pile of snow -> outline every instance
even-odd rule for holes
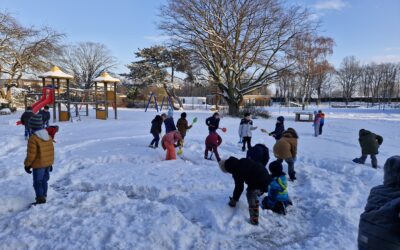
[[[138,110],[120,110],[119,120],[96,121],[93,117],[82,117],[82,121],[59,123],[60,131],[56,138],[56,159],[49,183],[48,204],[27,208],[34,199],[31,176],[24,172],[23,165],[26,149],[26,142],[23,138],[23,128],[14,125],[21,113],[0,117],[1,150],[0,157],[0,249],[41,249],[97,249],[102,248],[125,249],[343,249],[355,249],[359,216],[362,211],[371,187],[382,182],[382,167],[375,171],[368,162],[365,166],[352,164],[351,160],[359,155],[358,132],[360,128],[369,129],[383,136],[385,140],[378,158],[379,166],[383,166],[385,159],[397,153],[400,113],[357,112],[350,110],[341,111],[327,110],[327,115],[324,136],[314,138],[311,123],[294,123],[294,113],[276,109],[271,112],[275,116],[270,120],[256,119],[254,125],[271,131],[274,127],[276,115],[284,115],[286,119],[285,126],[296,128],[300,137],[296,168],[298,180],[289,186],[289,193],[294,203],[286,216],[276,215],[269,211],[261,211],[260,226],[252,226],[247,222],[248,214],[246,199],[244,193],[237,207],[233,209],[226,204],[233,190],[233,179],[219,170],[216,162],[203,159],[204,140],[208,132],[203,120],[212,113],[203,111],[188,112],[188,120],[198,116],[199,122],[188,132],[183,156],[176,161],[164,161],[165,153],[161,148],[155,150],[147,147],[152,138],[149,132],[151,120],[157,113]],[[220,150],[223,158],[231,156],[244,157],[245,153],[241,152],[237,134],[239,119],[226,117],[221,120],[221,126],[229,129],[226,134],[221,133],[223,140]],[[271,149],[275,140],[257,130],[253,134],[253,143],[264,143]],[[175,113],[176,119],[181,114]]]

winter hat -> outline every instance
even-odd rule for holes
[[[160,117],[167,118],[167,114],[164,113],[160,115],[162,116]]]
[[[25,109],[28,111],[32,111],[32,107],[30,106]]]
[[[187,116],[186,112],[182,112],[184,113],[181,113],[181,118],[185,119]]]
[[[278,177],[284,174],[283,171],[283,167],[281,162],[276,160],[276,161],[271,162],[269,165],[269,170],[270,172],[273,177]]]
[[[43,128],[43,124],[42,115],[40,114],[34,114],[29,120],[29,125],[28,125],[31,130],[35,131],[39,130]]]
[[[388,159],[387,160],[384,166],[384,185],[387,186],[395,186],[400,187],[400,156],[393,156]]]
[[[263,144],[256,144],[256,145],[252,147],[247,151],[246,158],[250,159],[261,164],[265,167],[267,164],[269,160],[269,149]]]
[[[44,108],[44,110],[49,110],[49,106],[47,105],[45,105]]]
[[[168,117],[173,117],[173,112],[174,112],[172,108],[171,107],[168,111]]]
[[[244,117],[249,117],[251,114],[247,112],[244,114]]]
[[[227,173],[226,167],[225,166],[226,160],[221,160],[220,162],[219,160],[219,164],[218,162],[221,171],[224,173]]]
[[[215,116],[219,116],[219,114],[220,113],[216,112],[212,115],[215,117]]]
[[[284,122],[284,117],[283,116],[279,116],[277,119],[277,121],[282,122]]]

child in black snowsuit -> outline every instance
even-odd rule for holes
[[[162,116],[158,115],[156,115],[156,117],[152,120],[152,124],[150,132],[153,135],[153,139],[150,144],[149,147],[153,148],[157,148],[160,138],[160,134],[162,130],[163,119]]]
[[[240,160],[234,157],[230,157],[229,159],[220,161],[219,165],[222,172],[231,174],[235,182],[235,186],[232,197],[230,197],[229,206],[234,207],[239,200],[242,193],[244,189],[244,184],[247,183],[247,193],[246,195],[248,202],[249,207],[250,223],[254,225],[258,225],[259,212],[259,208],[258,195],[259,195],[266,191],[266,188],[272,180],[266,168],[262,164],[251,159],[244,158],[240,159]]]
[[[279,116],[276,123],[275,130],[273,132],[269,133],[269,136],[273,136],[277,141],[281,138],[284,131],[285,131],[284,124],[284,118],[283,116]]]
[[[25,139],[27,140],[31,135],[31,131],[29,127],[29,121],[30,119],[34,114],[32,110],[32,107],[27,107],[25,112],[22,115],[20,119],[21,124],[24,125],[25,129]]]

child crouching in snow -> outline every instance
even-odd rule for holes
[[[286,175],[283,171],[283,167],[281,161],[275,161],[270,163],[269,168],[270,174],[273,179],[271,183],[269,184],[268,189],[268,196],[265,197],[262,202],[262,209],[269,209],[276,213],[282,214],[286,215],[286,207],[292,204],[289,198],[288,191],[287,192],[288,185],[287,180],[285,175]]]
[[[210,131],[210,134],[206,137],[205,144],[205,152],[204,157],[205,159],[209,159],[208,156],[208,152],[210,151],[215,154],[215,156],[218,162],[221,160],[218,152],[218,148],[221,144],[222,143],[222,139],[216,131]]]
[[[163,136],[162,141],[162,146],[165,151],[166,149],[166,160],[176,160],[176,152],[175,147],[177,145],[175,144],[180,145],[182,138],[179,132],[177,131],[171,131]]]
[[[46,203],[48,185],[47,183],[50,176],[49,172],[53,171],[52,170],[52,166],[54,161],[54,148],[52,139],[47,131],[43,127],[42,115],[34,115],[29,121],[29,126],[32,132],[32,136],[28,139],[27,154],[26,158],[24,162],[25,167],[25,171],[29,174],[33,174],[33,186],[35,191],[36,197],[36,201],[33,205]]]

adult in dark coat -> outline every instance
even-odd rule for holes
[[[246,196],[248,201],[250,218],[250,222],[254,225],[258,225],[259,209],[258,195],[266,191],[268,186],[272,180],[266,168],[261,164],[250,159],[244,158],[240,159],[240,160],[234,157],[230,157],[229,159],[225,160],[221,160],[219,163],[220,169],[225,173],[230,173],[234,179],[235,185],[232,198],[231,196],[230,199],[229,204],[231,207],[235,207],[244,189],[244,184],[247,183],[247,191]]]
[[[27,139],[31,136],[31,132],[29,126],[29,121],[30,119],[34,114],[32,110],[32,107],[27,107],[25,112],[22,115],[20,119],[21,124],[24,125],[25,129],[24,136],[25,134],[25,139]]]
[[[359,143],[361,147],[362,155],[360,158],[357,158],[352,161],[360,164],[364,164],[368,156],[369,155],[370,155],[373,168],[377,168],[377,164],[378,166],[376,155],[380,152],[378,151],[380,146],[383,142],[383,137],[379,135],[373,133],[367,130],[363,129],[362,128],[359,132]]]
[[[49,106],[46,105],[43,110],[42,110],[38,113],[42,115],[43,124],[46,129],[49,125],[49,123],[51,116],[49,110]]]
[[[162,131],[162,127],[163,119],[160,115],[156,115],[156,117],[152,120],[151,124],[152,124],[150,132],[153,136],[153,139],[150,144],[149,147],[156,148],[158,147],[158,145],[160,138],[160,134]]]
[[[216,131],[219,127],[220,117],[218,112],[215,112],[212,116],[206,119],[206,124],[208,127],[210,133]]]
[[[360,217],[358,243],[359,249],[371,249],[400,250],[400,156],[393,156],[386,161],[384,168],[384,179],[383,184],[372,188],[364,211]]]

